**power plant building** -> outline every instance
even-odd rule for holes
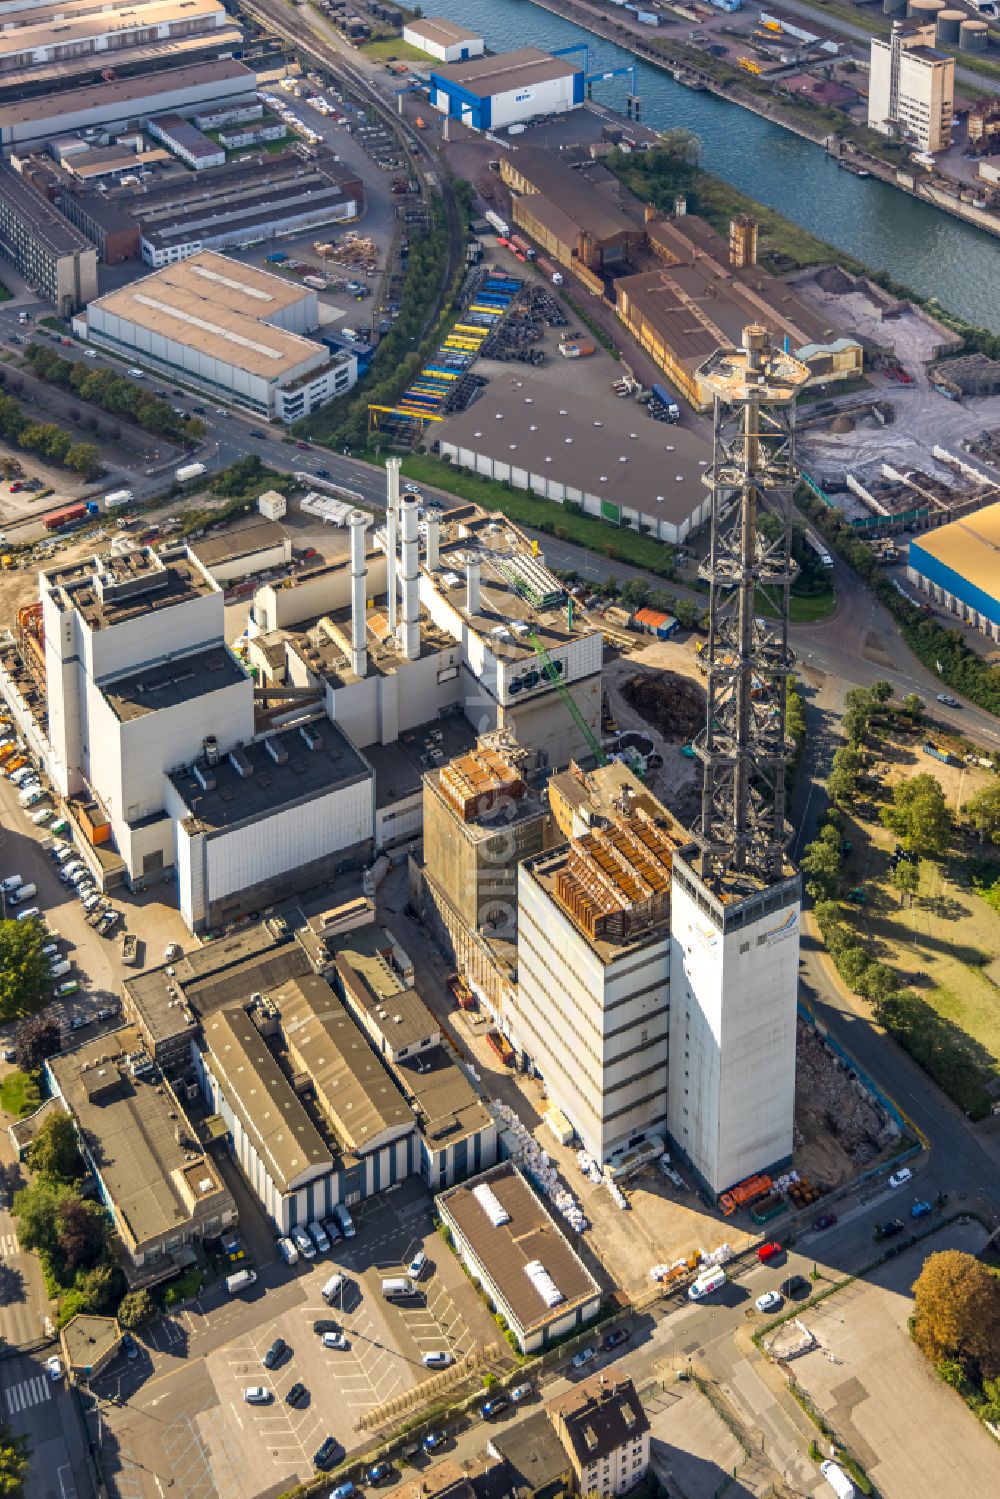
[[[908,580],[936,603],[995,641],[1000,641],[1000,503],[995,503],[951,523],[910,540],[907,565]]]
[[[432,107],[477,131],[499,130],[540,116],[567,112],[583,104],[585,96],[584,71],[579,65],[564,57],[558,57],[534,47],[524,47],[514,51],[433,68],[430,73],[429,96]]]
[[[951,143],[954,106],[955,58],[935,48],[935,22],[915,16],[910,20],[894,22],[889,39],[873,38],[871,44],[868,115],[868,126],[886,135],[897,135],[916,144],[921,151],[932,154],[948,149]]]

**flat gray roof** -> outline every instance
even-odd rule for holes
[[[493,381],[470,408],[446,419],[436,434],[443,445],[452,443],[495,460],[597,496],[616,505],[633,508],[675,524],[689,520],[706,499],[703,476],[711,459],[710,442],[688,427],[654,422],[632,402],[611,401],[603,403],[598,417],[543,376],[532,376],[519,367],[519,389],[505,389],[502,380]]]
[[[207,569],[231,561],[251,556],[255,553],[271,549],[285,541],[286,537],[285,529],[279,522],[262,520],[202,541],[192,547],[194,554]]]
[[[222,641],[215,646],[166,661],[122,677],[98,682],[103,696],[120,721],[125,722],[176,706],[247,680],[246,672]]]
[[[600,1288],[536,1193],[513,1164],[506,1162],[439,1195],[436,1202],[468,1245],[525,1334],[564,1317],[576,1307],[600,1296]],[[533,1260],[539,1260],[563,1296],[557,1305],[550,1308],[524,1269]],[[495,1226],[473,1191],[480,1183],[488,1186],[508,1215],[508,1221]]]
[[[270,815],[281,808],[371,776],[370,768],[339,727],[325,717],[302,726],[276,731],[245,745],[239,753],[244,773],[237,769],[228,755],[221,758],[203,784],[188,767],[170,777],[187,810],[187,819],[203,831],[217,831]]]
[[[441,64],[431,69],[431,78],[458,85],[475,96],[482,98],[513,91],[555,79],[572,76],[583,71],[579,63],[564,57],[557,58],[550,53],[534,47],[524,47],[510,52],[453,63]]]
[[[56,258],[86,253],[94,253],[94,245],[51,204],[6,163],[0,163],[0,192],[21,219],[29,226],[32,237],[40,243],[50,255]]]
[[[176,1096],[159,1075],[135,1079],[129,1072],[124,1048],[117,1033],[99,1037],[75,1052],[51,1059],[49,1065],[61,1092],[88,1139],[97,1167],[120,1217],[139,1245],[173,1234],[215,1202],[217,1211],[233,1203],[215,1168],[202,1153]]]
[[[470,40],[483,41],[482,35],[442,17],[406,19],[405,28],[417,32],[425,38],[446,46]]]
[[[155,100],[175,90],[213,83],[221,83],[238,78],[245,80],[248,95],[255,90],[255,75],[240,62],[224,58],[138,76],[74,90],[60,91],[57,96],[48,95],[0,107],[0,130],[20,125],[121,103],[122,109],[115,114],[126,119],[131,112],[129,106],[149,101],[155,110]]]

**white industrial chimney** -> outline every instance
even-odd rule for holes
[[[480,561],[478,557],[470,556],[467,561],[466,575],[467,583],[466,608],[470,616],[478,615],[480,611]]]
[[[391,510],[398,518],[400,502],[400,475],[401,459],[397,457],[389,457],[385,464],[387,476],[387,511]]]
[[[436,512],[428,512],[426,524],[426,565],[429,571],[438,571],[439,565],[440,518]]]
[[[418,536],[418,503],[415,497],[407,495],[402,502],[402,618],[400,636],[404,657],[408,660],[417,660],[420,654]]]
[[[351,669],[355,676],[362,679],[367,675],[366,606],[367,574],[365,532],[369,518],[362,512],[354,509],[349,518],[351,557]]]
[[[399,474],[401,461],[397,456],[386,459],[387,486],[386,505],[387,563],[387,614],[389,633],[395,635],[397,614],[397,523],[399,511]]]

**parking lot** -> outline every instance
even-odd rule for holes
[[[356,1210],[357,1237],[334,1247],[333,1252],[288,1269],[280,1259],[258,1269],[258,1283],[242,1298],[229,1299],[217,1284],[189,1307],[157,1321],[142,1334],[140,1357],[132,1363],[120,1358],[96,1383],[95,1432],[118,1499],[160,1499],[159,1484],[169,1475],[190,1499],[249,1499],[311,1474],[313,1453],[329,1434],[350,1452],[371,1440],[356,1424],[365,1412],[429,1377],[421,1357],[443,1349],[458,1357],[472,1346],[496,1340],[496,1328],[452,1254],[431,1226],[429,1197],[414,1181]],[[419,1296],[410,1306],[388,1303],[381,1296],[382,1275],[401,1274],[420,1246],[428,1253]],[[319,1319],[335,1322],[349,1341],[345,1351],[325,1347],[312,1325]],[[330,1307],[320,1291],[336,1268],[345,1274],[344,1292]],[[264,1367],[263,1355],[279,1336],[290,1349],[272,1370]],[[272,1397],[264,1405],[245,1402],[244,1390],[262,1386]],[[299,1382],[307,1390],[297,1407],[287,1404],[288,1391]]]

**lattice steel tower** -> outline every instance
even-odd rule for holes
[[[732,875],[747,874],[769,884],[782,879],[789,831],[785,813],[785,774],[789,751],[785,727],[785,686],[791,663],[787,637],[790,587],[798,569],[791,556],[791,497],[797,478],[794,450],[795,398],[810,374],[806,366],[789,354],[773,348],[765,327],[745,327],[741,349],[718,351],[698,373],[714,394],[714,454],[705,482],[712,488],[711,547],[699,573],[710,583],[710,627],[705,654],[708,699],[705,728],[694,744],[704,769],[701,814],[695,831],[701,878],[711,883]],[[764,590],[778,618],[762,618],[757,607],[757,588]],[[776,519],[763,534],[758,523],[763,511]]]

